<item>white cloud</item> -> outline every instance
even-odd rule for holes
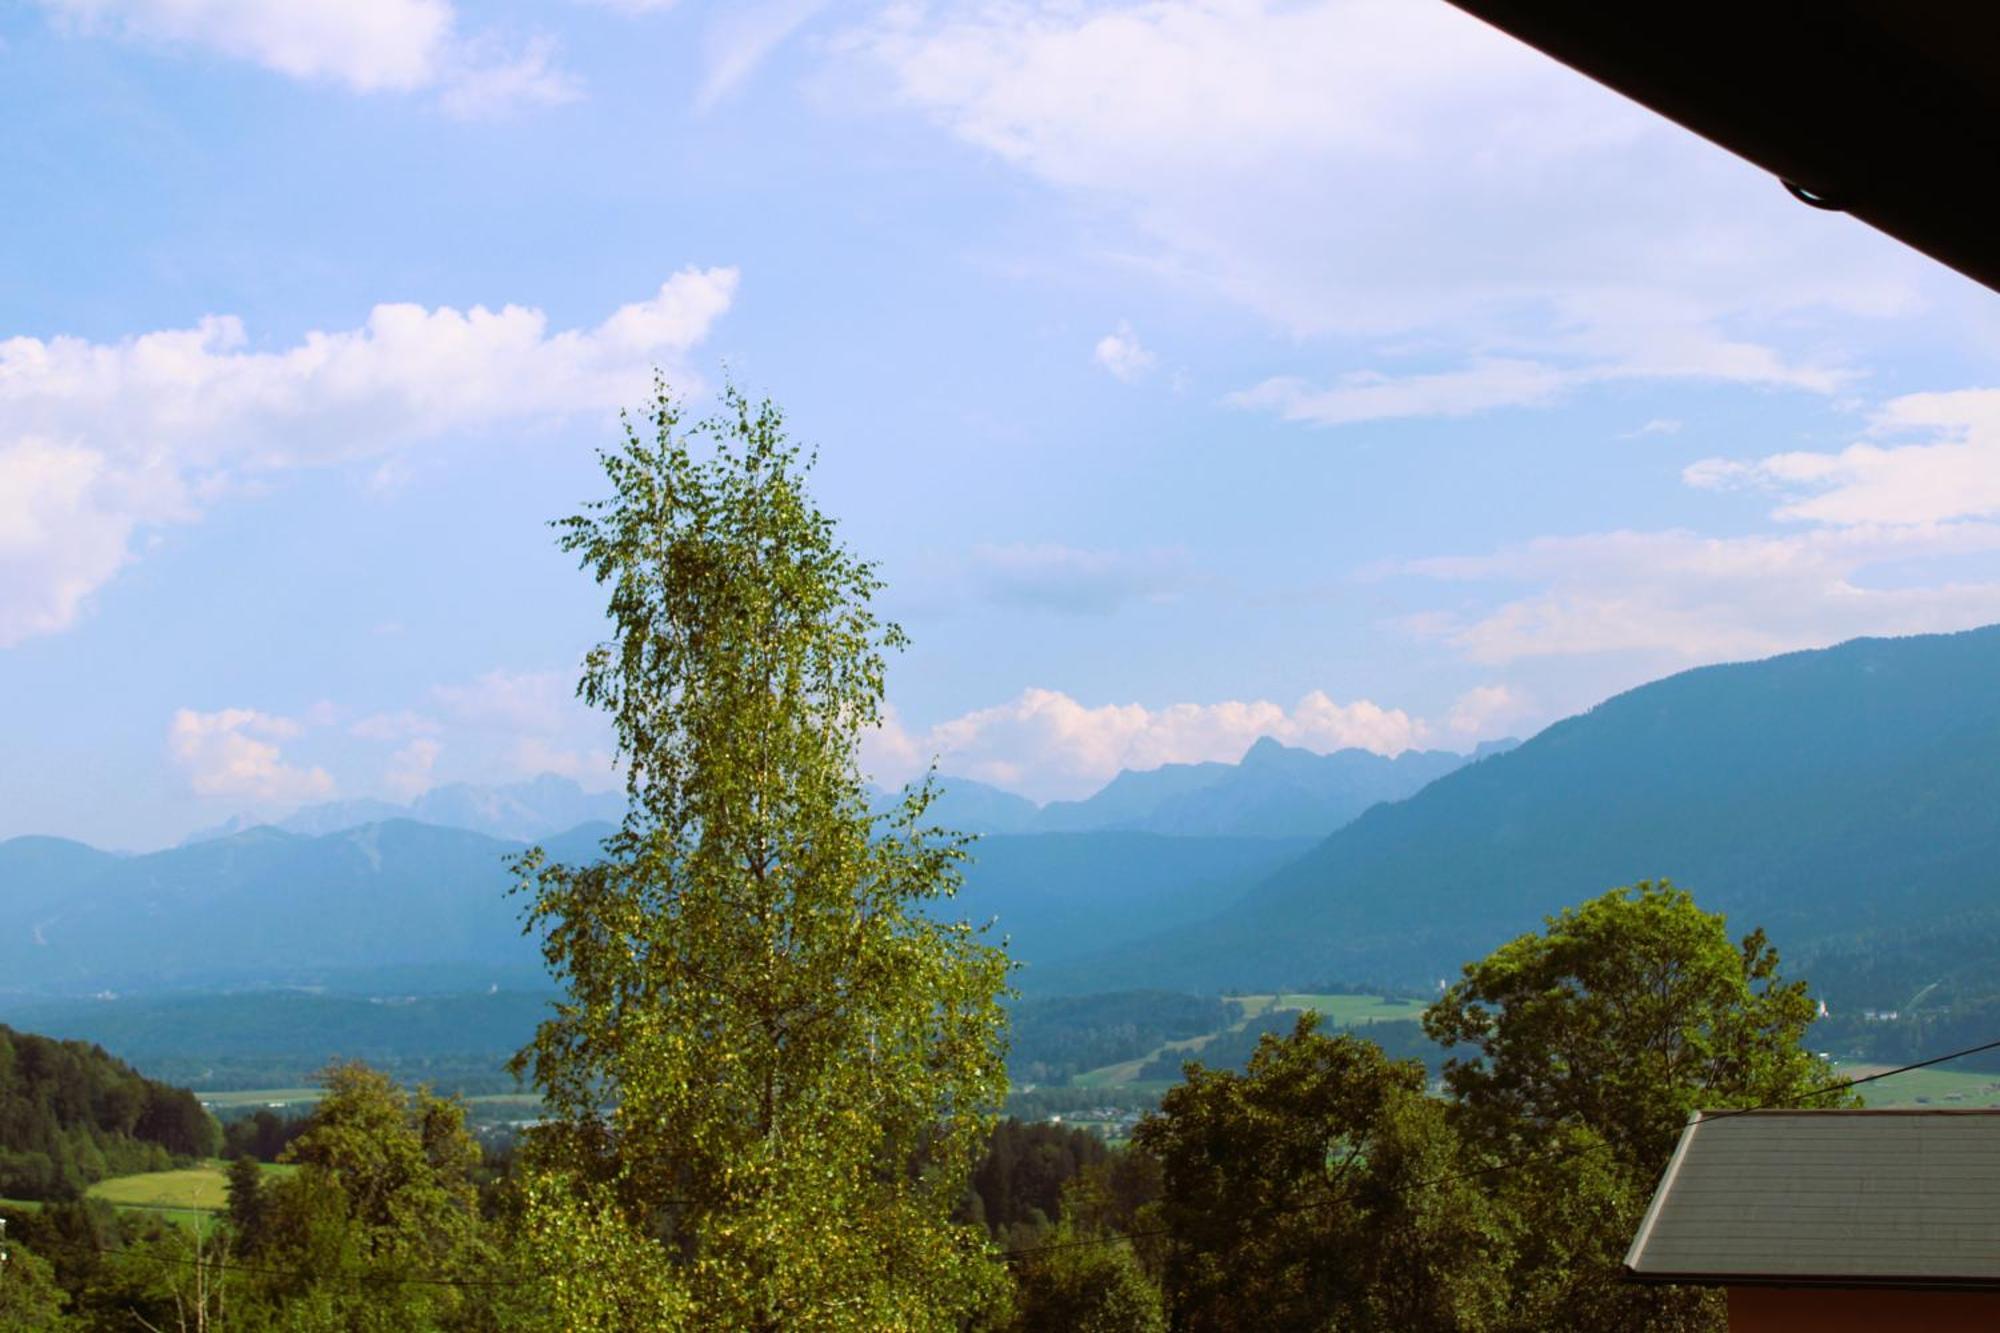
[[[1652,418],[1626,435],[1633,437],[1639,437],[1653,435],[1671,435],[1678,434],[1685,424],[1678,419],[1664,418]]]
[[[1507,359],[1488,359],[1466,370],[1392,377],[1376,372],[1354,372],[1342,377],[1332,388],[1314,389],[1294,377],[1273,378],[1227,399],[1235,406],[1276,411],[1284,420],[1330,425],[1419,416],[1463,416],[1505,406],[1544,405],[1577,382],[1577,375],[1533,362]]]
[[[976,592],[991,601],[1078,614],[1107,614],[1131,602],[1169,600],[1187,585],[1191,578],[1184,553],[1176,550],[1156,550],[1136,553],[1075,548],[1056,544],[982,545],[974,549],[970,566]]]
[[[482,114],[515,105],[564,101],[576,96],[574,81],[552,68],[547,41],[533,40],[518,54],[507,52],[490,36],[467,37],[459,32],[455,7],[447,0],[39,0],[42,6],[74,30],[209,51],[303,81],[331,83],[359,93],[436,91],[441,105],[454,114]]]
[[[1289,709],[1268,701],[1175,704],[1154,710],[1139,704],[1087,706],[1059,691],[1029,688],[1008,703],[974,711],[913,733],[891,709],[882,728],[863,741],[862,764],[878,782],[899,783],[923,771],[935,755],[946,772],[990,782],[1041,799],[1081,797],[1094,791],[1121,769],[1149,769],[1165,763],[1210,760],[1236,761],[1260,736],[1323,752],[1355,746],[1393,755],[1422,741],[1428,728],[1404,712],[1362,700],[1343,705],[1315,690]]]
[[[623,306],[592,329],[551,330],[543,312],[512,304],[497,310],[379,304],[359,329],[310,333],[283,351],[256,350],[240,321],[226,316],[104,344],[71,337],[0,339],[0,647],[68,626],[89,593],[106,583],[129,558],[134,534],[145,526],[193,520],[212,499],[260,472],[374,457],[466,429],[612,409],[641,399],[657,364],[686,386],[694,381],[683,360],[733,301],[738,275],[732,268],[678,272],[647,300]]]
[[[417,737],[393,753],[383,779],[383,788],[398,800],[408,801],[428,790],[434,783],[433,775],[437,760],[442,750],[442,743],[429,737]]]
[[[392,742],[414,738],[435,737],[441,733],[442,727],[436,719],[408,709],[391,712],[374,713],[357,720],[348,727],[349,734],[360,739],[383,742]]]
[[[552,733],[561,731],[580,706],[573,696],[573,680],[558,672],[516,672],[493,670],[465,684],[436,686],[431,692],[434,699],[461,722],[519,732]]]
[[[1683,475],[1690,485],[1712,489],[1749,485],[1772,490],[1785,497],[1776,517],[1832,524],[1933,524],[1955,519],[2000,517],[2000,389],[1970,389],[1947,392],[1911,394],[1890,400],[1874,417],[1871,433],[1881,436],[1917,431],[1931,437],[1922,443],[1884,445],[1863,440],[1835,453],[1798,451],[1770,455],[1751,463],[1709,458],[1691,465]]]
[[[1156,360],[1155,355],[1141,344],[1128,322],[1121,321],[1116,330],[1100,339],[1095,345],[1093,356],[1097,364],[1120,381],[1131,383],[1142,377],[1154,367]]]
[[[1789,365],[1769,349],[1708,345],[1692,347],[1685,359],[1656,354],[1621,362],[1564,366],[1519,358],[1482,357],[1463,369],[1393,375],[1377,371],[1349,372],[1328,388],[1315,388],[1295,377],[1275,377],[1227,398],[1233,406],[1276,411],[1285,420],[1328,426],[1401,418],[1471,416],[1499,408],[1547,406],[1583,386],[1614,381],[1647,378],[1693,378],[1833,393],[1849,380],[1847,373],[1826,368]],[[1645,433],[1660,433],[1667,423],[1651,422]]]
[[[196,794],[283,804],[326,798],[335,790],[333,780],[322,767],[305,768],[285,763],[278,743],[299,736],[302,727],[294,720],[247,709],[233,708],[206,713],[184,708],[175,713],[169,726],[169,747]]]
[[[1502,684],[1476,686],[1462,695],[1455,701],[1446,718],[1446,726],[1453,735],[1462,739],[1489,739],[1498,737],[1510,726],[1533,715],[1535,707],[1518,689]]]
[[[890,96],[965,142],[1088,204],[1094,229],[1108,219],[1127,233],[1099,246],[1170,280],[1251,309],[1291,334],[1419,341],[1445,369],[1389,374],[1374,353],[1341,356],[1376,368],[1321,390],[1285,380],[1249,393],[1304,420],[1344,421],[1550,402],[1566,390],[1612,378],[1699,378],[1828,392],[1852,375],[1852,365],[1820,349],[1792,350],[1805,312],[1900,318],[1922,307],[1938,282],[1922,262],[1849,219],[1807,213],[1760,173],[1438,0],[963,0],[959,3],[894,5],[846,39],[847,53],[887,73]]]
[[[1407,571],[1439,580],[1525,582],[1535,591],[1480,612],[1419,616],[1411,628],[1444,639],[1478,662],[1501,665],[1522,659],[1631,653],[1670,667],[1744,658],[1825,645],[1863,634],[1901,634],[1961,629],[2000,620],[2000,580],[1907,584],[1882,577],[1900,564],[2000,552],[2000,525],[1961,523],[1936,525],[1858,526],[1771,536],[1708,537],[1685,531],[1625,532],[1541,538],[1482,556],[1429,558],[1404,566]]]
[[[719,8],[703,35],[704,74],[696,99],[697,108],[709,110],[741,86],[778,47],[827,7],[828,0],[739,0]],[[633,7],[630,0],[624,0],[624,7]]]
[[[495,118],[519,107],[556,105],[577,100],[581,95],[581,83],[555,63],[555,44],[543,36],[527,41],[518,52],[506,52],[489,39],[468,44],[459,54],[440,83],[438,105],[448,114],[463,119]]]
[[[547,772],[573,778],[590,790],[609,790],[621,781],[610,743],[606,719],[574,698],[574,675],[560,672],[518,672],[495,670],[463,684],[434,687],[431,698],[454,720],[453,739],[466,738],[471,749],[488,755],[512,777],[531,777]]]

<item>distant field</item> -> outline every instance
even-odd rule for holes
[[[282,1088],[198,1093],[199,1099],[206,1105],[219,1108],[262,1107],[284,1107],[316,1103],[323,1095],[323,1089],[315,1087]]]
[[[1274,995],[1249,995],[1235,997],[1248,1017],[1273,1009],[1281,1011],[1312,1009],[1318,1011],[1332,1026],[1357,1025],[1380,1021],[1414,1021],[1421,1017],[1426,1002],[1355,994],[1282,993]]]
[[[227,1110],[250,1108],[267,1108],[294,1111],[314,1105],[325,1095],[323,1089],[315,1087],[289,1087],[200,1093],[196,1094],[204,1104],[212,1108]],[[476,1094],[462,1099],[469,1107],[499,1110],[519,1108],[528,1111],[539,1109],[541,1101],[538,1093]]]
[[[1859,1089],[1867,1105],[1874,1107],[1911,1107],[1920,1105],[1941,1108],[2000,1107],[2000,1074],[1963,1072],[1946,1069],[1925,1069],[1897,1075],[1866,1085]],[[1854,1078],[1880,1072],[1891,1066],[1843,1063],[1836,1067],[1842,1078]]]
[[[1424,1003],[1357,994],[1273,993],[1224,997],[1237,1008],[1237,1020],[1221,1031],[1235,1031],[1264,1013],[1315,1010],[1324,1015],[1330,1026],[1359,1026],[1381,1021],[1414,1020],[1421,1015]],[[1132,1089],[1142,1068],[1162,1054],[1179,1052],[1193,1058],[1220,1033],[1212,1033],[1168,1042],[1138,1058],[1079,1073],[1071,1079],[1070,1087]]]
[[[211,1161],[196,1167],[115,1177],[88,1187],[87,1197],[100,1199],[118,1208],[143,1211],[182,1226],[196,1227],[227,1206],[227,1178],[223,1162]],[[295,1166],[263,1164],[265,1176],[286,1176],[297,1170]]]

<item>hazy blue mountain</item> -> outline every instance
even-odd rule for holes
[[[259,826],[310,836],[321,836],[371,824],[403,819],[475,832],[506,840],[533,841],[590,822],[616,823],[625,815],[626,799],[624,792],[590,793],[570,779],[549,773],[525,781],[495,786],[461,783],[434,788],[407,805],[366,798],[321,803],[305,807],[282,819],[269,822],[242,815],[189,836],[182,845],[230,837]]]
[[[1151,770],[1125,770],[1090,798],[1036,807],[1027,800],[971,779],[945,776],[934,811],[941,824],[979,833],[1026,833],[1136,831],[1179,836],[1317,838],[1337,829],[1376,803],[1405,799],[1430,782],[1474,760],[1512,748],[1518,741],[1487,742],[1470,756],[1441,751],[1407,751],[1393,759],[1355,748],[1323,755],[1263,737],[1237,763],[1209,762],[1164,765]]]
[[[1032,801],[1013,793],[967,778],[940,778],[938,796],[927,814],[940,826],[981,834],[1015,834],[1035,831],[1041,811]]]
[[[51,859],[46,839],[16,839],[0,846],[0,891],[29,905],[23,928],[0,933],[0,986],[7,988],[116,988],[243,981],[309,981],[363,969],[443,970],[478,981],[534,979],[542,970],[533,941],[521,937],[518,901],[508,900],[504,859],[523,844],[401,819],[312,838],[267,827],[149,855],[92,859],[66,849]],[[543,841],[559,860],[586,860],[611,826],[597,823]]]
[[[131,990],[228,985],[328,983],[419,989],[533,985],[542,973],[534,942],[523,938],[503,861],[523,843],[399,819],[312,837],[266,827],[145,856],[115,857],[49,838],[0,843],[0,890],[19,903],[28,929],[0,934],[0,990]],[[998,919],[997,932],[1012,936],[1015,956],[1040,966],[1211,914],[1310,844],[1306,839],[1177,837],[1121,832],[987,837],[976,846],[961,896],[942,910],[974,920]],[[586,861],[612,826],[599,822],[542,842],[557,860]]]
[[[1928,921],[2000,937],[2000,626],[1953,635],[1855,641],[1830,649],[1691,671],[1622,694],[1516,748],[1443,777],[1406,801],[1376,807],[1255,888],[1228,914],[1117,952],[1083,969],[1092,985],[1222,986],[1362,975],[1417,981],[1444,976],[1555,910],[1620,883],[1670,876],[1742,928],[1761,923],[1794,959]]]
[[[993,938],[1007,937],[1012,955],[1027,964],[1016,983],[1029,990],[1039,986],[1041,969],[1062,965],[1102,949],[1112,942],[1139,938],[1166,927],[1201,920],[1234,903],[1248,889],[1311,844],[1304,839],[1181,837],[1131,832],[989,835],[976,844],[961,893],[943,908],[947,913],[977,922],[994,920]]]
[[[0,843],[0,913],[7,920],[9,931],[32,935],[45,916],[100,873],[120,860],[117,856],[68,839],[28,835]]]

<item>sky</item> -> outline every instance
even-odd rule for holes
[[[1535,729],[1668,672],[1874,635],[1958,629],[2000,620],[2000,298],[1849,218],[1800,206],[1769,176],[1432,0],[541,0],[22,0],[0,18],[0,664],[0,838],[37,832],[141,851],[233,814],[553,772],[616,786],[605,726],[572,698],[579,658],[604,631],[599,590],[556,550],[547,524],[605,491],[595,460],[659,369],[699,413],[726,377],[783,405],[795,437],[818,448],[817,496],[888,582],[880,607],[914,639],[890,669],[888,722],[862,756],[874,779],[895,784],[931,763],[1043,800],[1087,794],[1122,768],[1237,756],[1261,734],[1316,750],[1454,748]]]

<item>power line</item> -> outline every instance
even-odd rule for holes
[[[1555,1162],[1611,1147],[1602,1139],[1553,1152],[1533,1153],[1508,1161],[1417,1182],[1394,1192],[1399,1195],[1450,1183],[1504,1173],[1544,1162]],[[1880,1072],[1832,1083],[1800,1094],[1797,1100],[1803,1102],[1884,1079],[2000,1048],[2000,1038]],[[1001,1252],[996,1258],[1003,1263],[1048,1252],[1154,1238],[1171,1234],[1171,1229],[1162,1227],[1025,1247]],[[1328,1208],[1345,1201],[1343,1197],[1273,1208],[1264,1214],[1265,1219]],[[1774,1103],[1748,1107],[1730,1108],[1703,1115],[1704,1122],[1769,1110],[1788,1109]]]

